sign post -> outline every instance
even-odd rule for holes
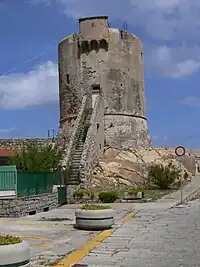
[[[178,159],[180,163],[180,170],[181,168],[181,163],[183,156],[184,158],[185,152],[185,148],[182,146],[177,146],[175,149],[175,153],[178,158]],[[183,201],[183,182],[181,177],[180,189],[181,193],[181,205]]]

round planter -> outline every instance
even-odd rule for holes
[[[11,266],[16,267],[14,266],[21,267],[30,267],[30,248],[27,242],[25,241],[23,241],[23,242],[15,244],[7,245],[0,246],[0,267],[2,266],[4,267]]]
[[[76,223],[76,228],[77,228],[85,230],[103,230],[108,229],[112,227],[114,223],[114,210],[110,209],[98,210],[83,210],[79,209],[75,211]]]

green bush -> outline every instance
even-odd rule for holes
[[[85,189],[78,189],[80,190],[76,190],[73,194],[74,199],[81,199],[86,196],[90,198],[91,200],[95,200],[94,199],[95,196],[93,192]]]
[[[143,192],[144,194],[144,187],[143,189],[141,188],[132,188],[128,190],[128,195],[132,196],[137,195],[138,192]]]
[[[78,189],[80,190],[76,190],[73,194],[74,199],[75,198],[82,199],[83,198],[85,194],[85,190],[82,189]]]
[[[112,203],[118,199],[119,198],[117,192],[111,191],[103,191],[105,192],[100,192],[99,194],[99,198],[102,203]]]
[[[0,246],[4,245],[8,245],[20,243],[23,241],[18,237],[8,235],[2,236],[4,235],[0,235]]]
[[[169,164],[165,166],[158,164],[150,166],[148,172],[148,178],[150,182],[157,186],[161,189],[168,189],[175,181],[180,179],[180,170],[175,167],[172,163],[169,163]]]
[[[100,205],[86,204],[82,206],[81,205],[80,209],[85,210],[97,210],[110,209],[111,207],[110,206]]]
[[[43,145],[39,143],[28,143],[30,144],[25,144],[20,152],[13,156],[9,157],[9,161],[10,165],[16,165],[16,166],[19,171],[28,172],[49,172],[53,171],[53,172],[59,169],[59,164],[62,158],[62,151],[58,145],[56,144],[49,144]]]

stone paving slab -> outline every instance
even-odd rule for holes
[[[162,222],[162,216],[167,215],[171,208],[177,205],[180,200],[180,190],[170,195],[165,196],[161,199],[150,203],[132,203],[132,209],[141,211],[135,216],[138,220],[133,220],[128,223],[119,222],[115,227],[113,234],[102,243],[98,248],[94,248],[80,263],[89,266],[133,266],[133,261],[135,266],[153,266],[155,267],[162,263],[166,263],[162,259],[164,256],[163,250],[159,250],[154,254],[158,256],[152,264],[152,247],[156,246],[159,247],[164,244],[161,241],[162,239],[157,238],[160,233],[161,238],[163,234],[163,230],[167,227],[169,223],[173,226],[177,224],[177,222],[172,220]],[[184,200],[188,200],[196,192],[200,190],[200,176],[198,176],[189,184],[183,188],[183,194]],[[66,256],[65,264],[61,263],[55,266],[74,266],[69,264],[70,260]],[[170,247],[174,244],[171,239],[164,241]],[[140,255],[145,252],[146,259],[142,259]],[[165,266],[181,266],[175,264],[173,265],[162,265]],[[148,235],[152,235],[152,240],[148,239]],[[178,264],[179,260],[177,256],[179,254],[175,254]],[[172,258],[175,256],[170,251]],[[157,222],[156,226],[151,223]],[[81,254],[86,254],[83,250]],[[74,263],[76,263],[77,259],[74,259]],[[161,254],[161,263],[159,257]],[[121,260],[121,265],[118,264]],[[182,243],[184,241],[180,239]]]
[[[112,236],[108,237],[106,240],[90,253],[83,260],[77,263],[84,264],[88,267],[93,266],[113,266],[156,267],[167,267],[171,266],[176,267],[191,267],[200,266],[200,212],[200,201],[197,200],[175,208],[166,210],[144,210],[139,213],[131,220],[127,222],[113,232]]]
[[[74,221],[74,211],[79,205],[76,204],[72,205],[66,205],[57,209],[18,219],[0,218],[0,233],[10,234],[19,236],[23,239],[28,241],[31,246],[32,256],[32,266],[37,267],[46,265],[47,266],[51,266],[54,261],[59,259],[64,256],[77,249],[99,232],[96,232],[75,230],[73,227]],[[164,198],[153,203],[114,203],[110,205],[116,210],[116,221],[113,235],[103,243],[99,250],[94,249],[91,253],[91,256],[89,264],[108,266],[114,262],[116,267],[118,266],[119,258],[123,258],[129,254],[122,254],[131,250],[133,238],[137,238],[136,246],[142,246],[147,252],[152,243],[160,245],[159,241],[155,238],[158,234],[162,234],[162,229],[164,229],[169,222],[172,226],[177,224],[173,219],[163,223],[162,218],[163,214],[168,214],[168,209],[177,203],[180,198],[180,192],[175,192],[172,199],[165,196]],[[141,210],[132,224],[125,223],[127,229],[124,230],[124,224],[119,220],[133,210]],[[188,185],[184,192],[184,196],[188,196],[200,187],[200,176]],[[98,262],[97,264],[98,255],[104,255],[106,260],[117,251],[120,250],[120,254],[114,256],[112,262]],[[153,241],[144,242],[143,237],[151,233]],[[138,251],[134,250],[130,252],[134,254],[136,259],[138,259]],[[165,242],[169,242],[168,241],[165,237]],[[137,266],[137,260],[134,266]],[[157,222],[156,226],[153,222]],[[113,248],[110,244],[114,244]]]

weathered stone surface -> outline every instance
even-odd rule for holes
[[[90,121],[90,125],[85,142],[79,168],[80,170],[80,176],[81,182],[86,182],[89,177],[90,173],[90,170],[95,166],[96,166],[99,160],[103,153],[104,143],[104,106],[103,99],[101,95],[98,95],[94,104],[93,113]]]
[[[52,144],[55,142],[51,139],[53,138],[15,138],[17,139],[14,138],[10,139],[0,139],[0,149],[3,149],[11,151],[20,151],[23,147],[25,145],[29,144],[33,144],[38,143],[43,145],[48,144]]]
[[[199,200],[171,209],[167,209],[162,206],[158,209],[153,207],[142,211],[137,214],[134,219],[124,224],[117,230],[99,246],[87,255],[84,259],[76,264],[84,264],[88,266],[119,266],[156,267],[166,267],[171,266],[175,267],[186,266],[199,266],[200,258],[199,251],[200,247],[199,224],[200,218],[199,214],[200,210],[200,203]],[[107,254],[106,255],[105,251],[113,253]]]
[[[93,170],[90,178],[88,182],[88,186],[93,185],[91,186],[99,185],[97,186],[120,185],[126,185],[139,186],[143,185],[145,176],[147,178],[147,168],[152,164],[160,164],[165,165],[171,162],[179,169],[180,165],[175,155],[174,149],[160,148],[138,149],[121,150],[116,148],[108,148],[105,152],[104,156],[97,167]],[[183,177],[185,170],[189,175],[188,179],[190,180],[193,174],[194,176],[196,172],[195,158],[191,155],[187,154],[184,159],[181,165],[182,175]]]
[[[106,16],[97,17],[81,19],[79,21],[79,32],[69,36],[61,41],[58,46],[59,76],[60,114],[60,125],[61,131],[69,144],[64,161],[67,169],[73,153],[74,147],[71,146],[72,142],[77,141],[78,131],[83,124],[78,123],[80,114],[83,115],[85,110],[82,111],[83,101],[86,96],[92,98],[93,113],[90,127],[87,133],[87,137],[85,143],[80,166],[80,177],[81,181],[87,180],[88,173],[98,161],[105,144],[115,146],[119,148],[142,147],[148,147],[152,144],[149,136],[145,112],[143,51],[142,42],[135,36],[128,32],[110,28]],[[99,97],[99,104],[95,102]]]

